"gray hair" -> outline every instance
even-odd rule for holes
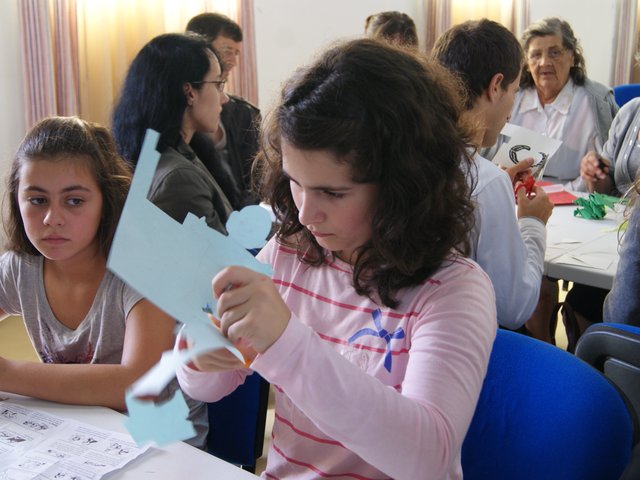
[[[556,17],[546,17],[530,25],[524,32],[521,39],[521,43],[526,54],[532,38],[554,35],[559,35],[562,39],[562,43],[564,48],[571,51],[574,56],[574,63],[570,69],[570,76],[576,85],[583,85],[586,78],[586,65],[581,46],[579,41],[575,36],[573,31],[569,23]],[[530,87],[535,85],[527,64],[524,64],[520,85],[522,87]]]

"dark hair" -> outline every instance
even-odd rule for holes
[[[112,129],[120,154],[135,166],[139,155],[146,130],[152,128],[160,133],[158,149],[161,153],[168,147],[175,147],[179,142],[183,115],[187,105],[186,97],[183,89],[185,84],[202,80],[210,69],[210,54],[214,55],[220,65],[219,59],[202,36],[193,34],[164,34],[154,38],[143,47],[134,59],[129,68],[117,103],[114,109],[112,120]],[[203,84],[191,83],[194,89],[201,89]]]
[[[387,11],[368,16],[365,21],[365,33],[368,37],[373,38],[383,39],[387,41],[394,42],[402,46],[407,46],[418,47],[418,38],[415,23],[407,14],[395,11]]]
[[[501,84],[502,89],[506,90],[510,84],[514,82],[520,73],[523,63],[523,50],[515,36],[501,24],[487,19],[468,21],[457,25],[444,32],[437,40],[432,51],[432,56],[448,69],[458,75],[465,85],[467,90],[466,108],[471,109],[476,98],[480,96],[488,87],[492,77],[499,73],[504,74],[504,79]]]
[[[522,36],[521,42],[525,52],[527,52],[532,39],[536,37],[540,37],[552,35],[559,35],[562,39],[562,43],[564,48],[572,52],[574,57],[574,63],[570,69],[570,76],[575,84],[580,86],[584,85],[586,77],[586,65],[581,46],[572,29],[568,22],[555,17],[547,17],[534,23],[527,28]],[[533,87],[534,83],[533,78],[526,63],[524,63],[520,86],[523,87]]]
[[[297,149],[326,151],[351,167],[354,182],[379,184],[379,193],[373,206],[372,236],[356,253],[353,277],[354,287],[359,294],[379,299],[387,306],[397,306],[395,295],[399,289],[421,283],[436,271],[453,252],[467,253],[469,232],[473,224],[473,209],[461,163],[470,161],[465,148],[471,134],[459,123],[462,107],[456,80],[441,66],[413,53],[376,40],[359,39],[329,48],[311,65],[298,70],[284,86],[277,106],[266,118],[258,166],[263,170],[263,191],[275,210],[278,221],[277,238],[281,243],[295,247],[302,262],[316,266],[321,265],[327,254],[298,219],[298,212],[291,194],[288,177],[283,173],[281,141],[285,141]]]
[[[243,38],[241,27],[235,22],[228,17],[224,15],[216,13],[202,13],[192,18],[188,23],[186,29],[189,32],[200,34],[207,38],[208,42],[213,42],[220,35],[227,37],[236,42],[242,42]]]
[[[129,167],[117,153],[115,144],[109,131],[98,124],[87,122],[76,117],[51,117],[40,121],[27,133],[15,155],[7,181],[8,213],[4,218],[4,226],[7,238],[7,249],[20,253],[40,255],[27,236],[19,209],[18,194],[21,169],[26,162],[44,161],[63,161],[72,160],[88,167],[100,189],[103,199],[101,220],[96,234],[98,238],[101,251],[107,257],[128,191],[131,179],[131,171]]]

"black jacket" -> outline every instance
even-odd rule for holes
[[[214,177],[229,200],[234,210],[238,210],[247,205],[256,204],[260,201],[259,195],[251,187],[251,168],[254,157],[258,150],[258,142],[259,126],[261,119],[259,109],[247,101],[240,97],[228,94],[229,100],[223,107],[221,114],[221,121],[226,133],[226,161],[217,154],[214,143],[211,137],[204,133],[195,133],[191,141],[190,146]]]

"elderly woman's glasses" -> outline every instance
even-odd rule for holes
[[[546,57],[551,60],[555,61],[559,59],[563,56],[567,49],[554,47],[546,51]],[[529,52],[527,56],[528,61],[534,63],[539,61],[542,59],[544,52],[541,50],[534,50]]]
[[[199,84],[210,83],[216,85],[216,87],[219,92],[223,92],[226,82],[226,80],[203,80],[199,81],[193,81],[189,83],[194,84]]]

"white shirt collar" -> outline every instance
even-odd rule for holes
[[[570,77],[565,85],[554,101],[546,106],[552,108],[564,115],[568,114],[573,98],[575,90],[575,85]],[[530,87],[524,91],[518,114],[533,110],[543,111],[545,109],[541,104],[535,87]]]

